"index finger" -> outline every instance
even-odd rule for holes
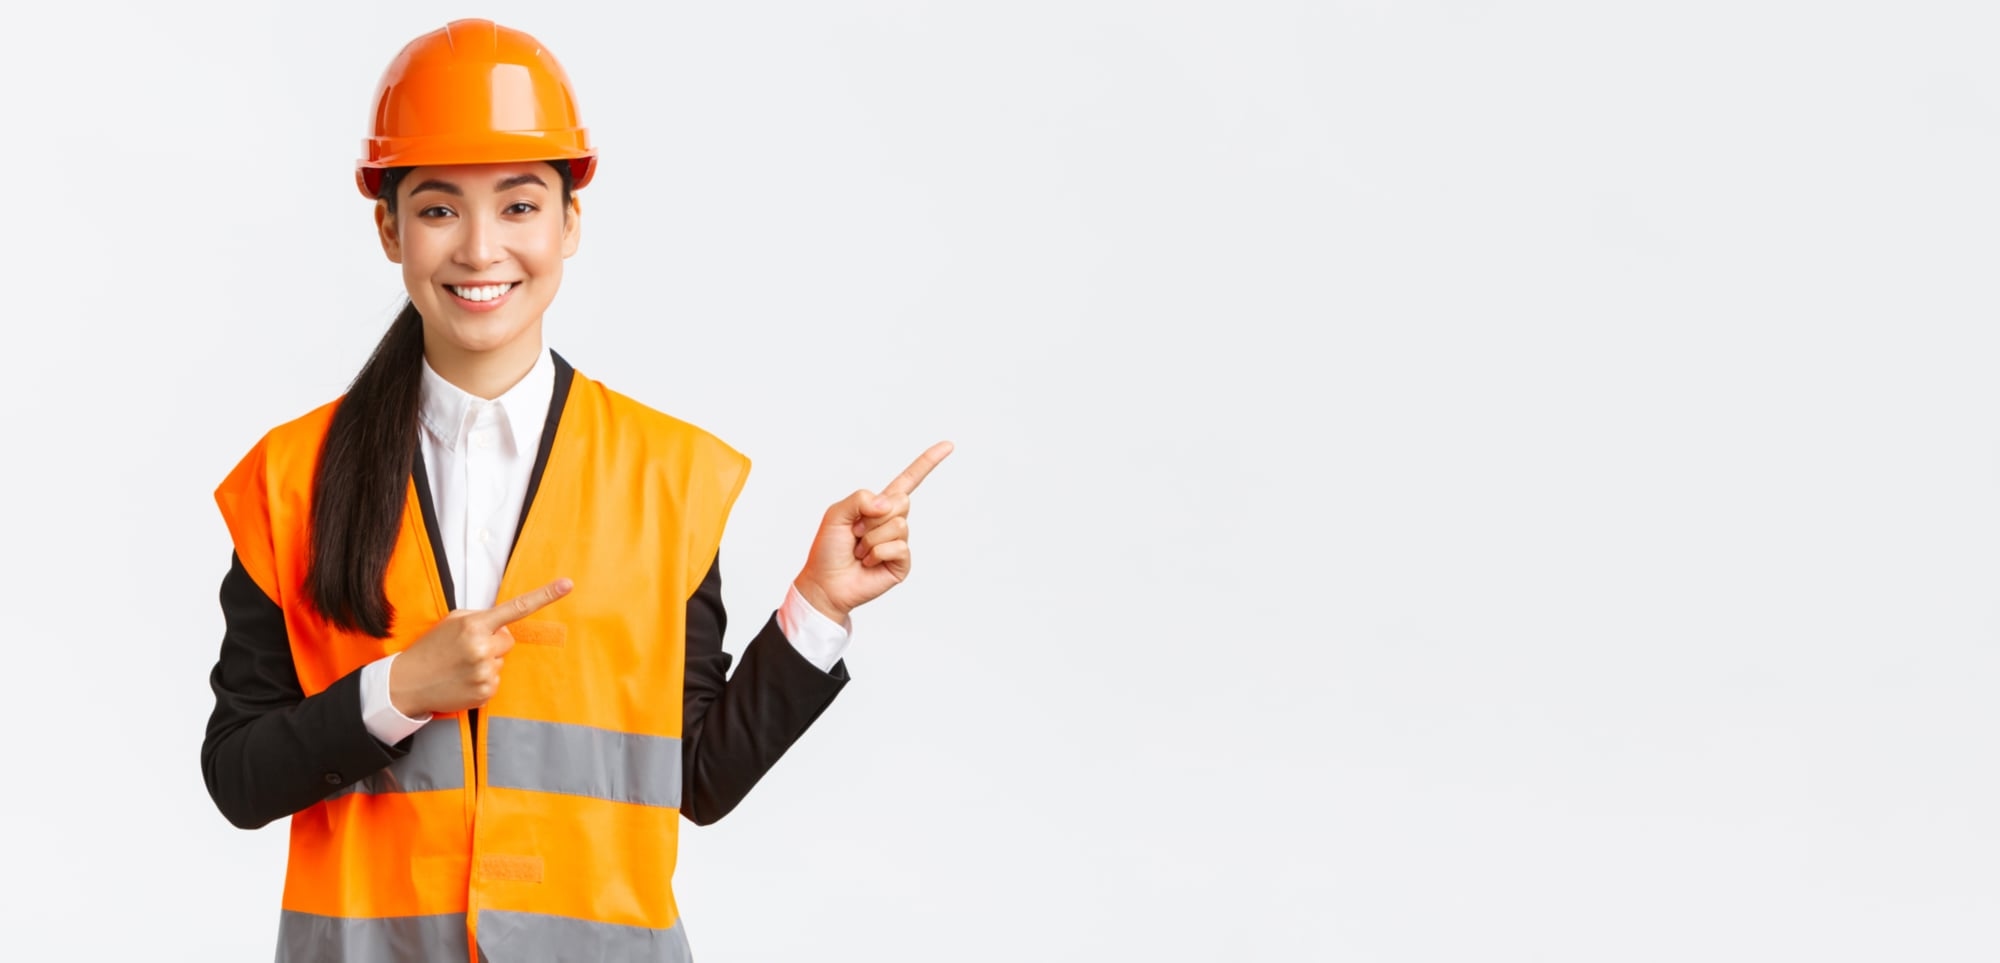
[[[471,618],[483,631],[493,632],[509,624],[525,618],[568,594],[573,588],[572,580],[565,578],[559,578],[546,585],[497,604],[493,607],[474,614]]]
[[[882,490],[883,495],[909,494],[915,490],[928,474],[954,450],[954,445],[948,441],[942,441],[929,448]]]

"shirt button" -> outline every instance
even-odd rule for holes
[[[488,529],[483,528],[478,532],[477,539],[483,544],[489,541],[489,537],[490,533]]]
[[[340,785],[343,781],[342,776],[337,772],[329,771],[323,774],[323,779],[326,784],[335,786]]]

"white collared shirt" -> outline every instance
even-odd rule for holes
[[[496,604],[499,579],[510,553],[553,390],[555,371],[550,353],[543,350],[532,368],[512,387],[489,402],[449,384],[424,361],[419,419],[422,454],[457,605],[465,609],[486,609]]]
[[[520,381],[493,400],[481,399],[456,387],[437,374],[426,359],[423,365],[420,408],[421,450],[456,602],[461,609],[485,609],[496,604],[499,582],[512,547],[554,389],[555,367],[546,349]],[[777,614],[780,629],[799,652],[822,671],[829,671],[840,659],[851,637],[848,630],[824,616],[791,587]],[[399,743],[431,719],[403,717],[389,698],[391,655],[365,667],[361,682],[361,712],[369,732],[385,744]]]

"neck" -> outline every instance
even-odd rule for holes
[[[521,381],[539,360],[543,348],[539,329],[527,332],[513,342],[488,351],[472,352],[439,343],[443,339],[426,339],[425,358],[433,370],[448,383],[476,397],[488,400],[498,397]]]

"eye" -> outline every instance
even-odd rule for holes
[[[503,213],[518,215],[523,215],[535,213],[538,209],[533,203],[525,202],[517,202],[507,207]]]
[[[454,212],[448,207],[441,205],[432,205],[422,209],[417,213],[420,218],[432,219],[451,216]]]

